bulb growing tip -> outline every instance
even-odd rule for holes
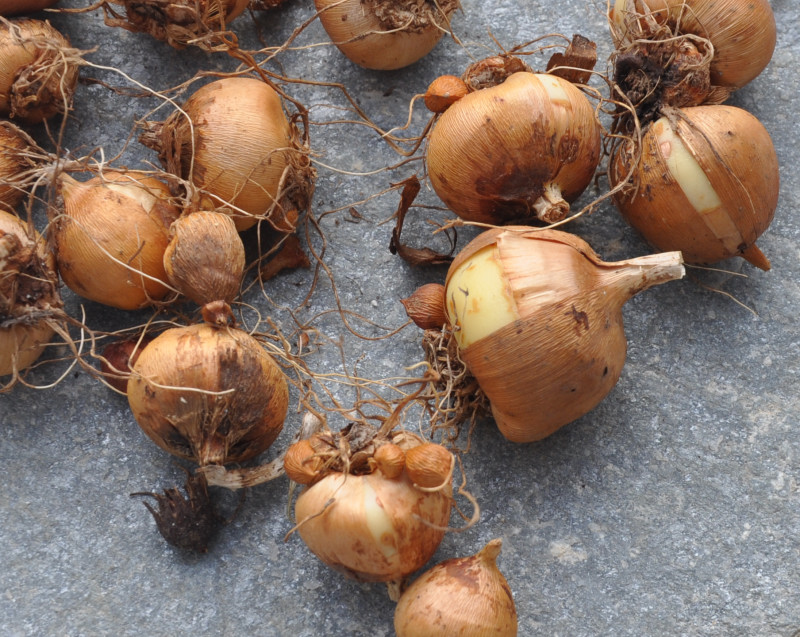
[[[610,264],[613,268],[605,272],[607,286],[615,287],[624,293],[625,301],[637,294],[656,285],[683,278],[685,274],[683,257],[681,251],[673,251],[646,255]]]
[[[743,258],[754,266],[762,270],[767,271],[771,270],[771,264],[769,260],[758,247],[754,243],[741,253],[742,258]]]

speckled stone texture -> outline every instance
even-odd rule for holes
[[[798,313],[800,306],[800,241],[797,126],[800,8],[796,0],[773,0],[779,42],[767,71],[730,100],[758,116],[773,137],[781,166],[781,195],[774,222],[758,243],[774,266],[764,273],[739,260],[720,264],[725,273],[690,269],[686,280],[653,288],[624,307],[629,357],[617,387],[594,411],[541,442],[517,446],[504,440],[490,420],[477,426],[464,465],[469,489],[481,503],[481,521],[465,532],[447,534],[433,561],[474,553],[495,536],[505,541],[498,563],[514,592],[522,636],[790,636],[800,629],[800,436]],[[27,381],[47,388],[18,387],[0,397],[0,464],[4,477],[0,497],[0,633],[9,636],[77,635],[392,636],[393,605],[383,585],[350,582],[311,556],[286,516],[288,484],[284,478],[252,489],[238,514],[205,556],[185,555],[163,543],[146,508],[129,493],[174,487],[185,479],[179,463],[149,441],[134,422],[124,397],[111,392],[81,368],[58,363],[36,369]],[[416,172],[425,177],[421,161],[400,164],[402,159],[368,127],[328,123],[311,129],[319,178],[312,208],[328,241],[323,258],[334,276],[340,305],[369,321],[348,314],[352,329],[366,336],[385,336],[407,320],[399,301],[423,282],[443,280],[444,268],[412,269],[388,250],[398,192],[379,193]],[[602,0],[465,0],[452,25],[461,45],[447,36],[423,62],[393,73],[355,68],[332,46],[297,48],[328,41],[316,21],[278,58],[287,77],[341,83],[382,130],[405,124],[409,101],[441,73],[459,74],[472,59],[552,33],[580,33],[598,42],[601,72],[611,48]],[[78,156],[102,148],[106,160],[138,168],[156,157],[128,137],[137,119],[162,119],[158,100],[127,94],[140,83],[160,91],[189,80],[199,70],[230,71],[236,63],[221,53],[177,51],[148,37],[105,26],[100,11],[50,16],[93,65],[84,68],[63,146]],[[318,373],[347,372],[374,379],[408,375],[404,368],[421,360],[420,331],[409,327],[376,341],[358,338],[343,326],[328,277],[322,275],[315,293],[294,315],[323,342],[306,360]],[[607,260],[630,258],[650,250],[608,204],[571,225]],[[285,7],[254,18],[246,13],[232,24],[245,49],[280,44],[314,12],[309,0],[288,0]],[[296,326],[286,308],[299,308],[315,272],[297,269],[248,292],[247,300],[289,335]],[[319,123],[352,118],[339,90],[322,86],[286,84]],[[150,313],[124,313],[82,301],[65,289],[68,310],[95,329],[111,331],[145,322]],[[301,415],[293,403],[284,433],[263,459],[275,458],[299,426]],[[415,245],[436,244],[418,213],[405,238]],[[428,115],[417,103],[407,135],[421,131]],[[436,196],[424,185],[419,202],[437,206]],[[232,512],[238,497],[228,493],[223,504]],[[529,58],[532,65],[544,68],[544,54]],[[591,189],[580,200],[587,203],[601,192]],[[430,209],[426,215],[442,221],[447,215]],[[471,235],[468,229],[458,232],[461,244]],[[337,385],[343,401],[351,394]]]

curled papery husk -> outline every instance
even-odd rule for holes
[[[170,226],[170,241],[164,253],[164,267],[170,282],[179,292],[201,306],[214,301],[222,300],[230,303],[238,296],[245,265],[245,248],[232,219],[226,215],[208,211],[198,211],[182,216]]]
[[[372,474],[358,475],[335,472],[329,474],[302,492],[296,502],[295,511],[299,533],[310,550],[323,562],[336,570],[360,581],[387,582],[400,580],[422,567],[434,554],[442,539],[450,517],[451,499],[449,485],[440,491],[426,492],[416,489],[405,471],[392,480],[376,470]]]
[[[57,0],[0,0],[0,15],[7,16],[32,13],[38,11],[56,4]]]
[[[210,36],[217,32],[224,32],[231,21],[245,11],[248,5],[248,0],[110,0],[102,4],[105,15],[105,21],[109,26],[120,27],[133,32],[148,33],[157,40],[164,41],[176,48],[180,49],[192,44],[211,49],[223,44],[221,40]]]
[[[430,182],[439,197],[454,213],[466,220],[500,225],[516,221],[540,220],[549,223],[563,219],[569,211],[569,203],[577,198],[592,180],[601,155],[601,128],[594,110],[587,98],[575,85],[554,75],[519,72],[511,75],[501,84],[472,92],[452,104],[439,118],[428,139],[426,161]]]
[[[395,611],[394,624],[397,637],[442,637],[453,635],[464,637],[516,637],[518,629],[518,619],[513,596],[507,581],[497,566],[496,561],[502,546],[501,539],[494,539],[475,555],[469,557],[449,559],[436,565],[424,573],[409,586],[399,600]]]
[[[628,143],[618,146],[610,163],[609,176],[612,186],[623,183],[630,173],[629,187],[615,194],[614,201],[626,220],[659,250],[680,250],[687,263],[708,264],[739,255],[761,269],[770,269],[769,261],[754,243],[770,224],[777,206],[779,191],[779,170],[776,152],[768,132],[755,116],[740,108],[724,105],[710,105],[678,109],[663,109],[664,115],[650,125],[642,137],[640,149]]]
[[[279,230],[290,232],[295,228],[296,210],[305,208],[310,199],[314,175],[306,154],[295,141],[296,131],[286,118],[280,97],[274,89],[257,78],[233,77],[214,81],[198,89],[181,108],[163,122],[148,123],[139,141],[158,152],[160,161],[167,171],[193,183],[200,191],[199,207],[211,210],[222,209],[233,217],[238,230],[246,230],[263,218]]]
[[[160,180],[135,171],[123,173],[109,171],[81,183],[66,174],[59,175],[58,185],[59,213],[53,220],[52,229],[55,242],[59,273],[67,286],[81,296],[120,309],[137,309],[165,298],[169,291],[163,259],[169,240],[169,226],[181,213],[171,202],[169,188]]]
[[[282,429],[288,407],[288,388],[285,376],[277,364],[254,337],[236,328],[200,324],[169,329],[158,336],[143,349],[135,364],[127,386],[128,400],[136,421],[147,435],[161,448],[177,456],[191,460],[202,466],[245,461],[261,453],[273,443]]]
[[[57,289],[58,282],[55,272],[53,259],[41,237],[27,228],[16,216],[0,209],[0,377],[19,373],[29,367],[39,358],[54,334],[52,311],[61,305]]]
[[[623,47],[638,39],[648,39],[656,36],[659,26],[666,25],[669,30],[660,37],[667,38],[688,34],[697,35],[711,42],[714,53],[710,63],[711,84],[732,89],[740,88],[760,74],[770,61],[776,44],[776,25],[774,15],[768,0],[616,0],[609,15],[616,47]]]
[[[21,173],[37,165],[35,147],[33,141],[26,133],[10,122],[6,121],[0,121],[0,208],[4,207],[10,210],[16,207],[28,193]]]
[[[402,68],[415,62],[429,53],[445,33],[450,31],[450,16],[460,6],[457,0],[326,0],[314,0],[321,23],[331,40],[344,55],[353,62],[365,68],[377,70],[390,70]]]
[[[14,118],[30,124],[38,123],[59,113],[66,113],[70,108],[79,73],[76,52],[70,48],[70,41],[47,21],[21,18],[13,20],[0,19],[0,114]]]
[[[518,227],[485,231],[466,246],[449,267],[446,283],[446,307],[462,359],[490,401],[495,421],[504,436],[515,443],[539,440],[590,411],[611,391],[618,379],[625,361],[627,345],[623,326],[622,305],[635,294],[654,285],[684,276],[680,252],[657,254],[611,263],[602,261],[584,240],[563,231]]]

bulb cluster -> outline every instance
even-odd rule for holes
[[[432,114],[424,145],[424,168],[433,191],[463,223],[489,226],[453,258],[443,283],[430,283],[402,302],[414,324],[443,338],[445,352],[463,366],[501,432],[510,442],[538,441],[592,410],[615,387],[625,363],[627,346],[621,309],[637,293],[685,275],[684,264],[706,264],[737,256],[766,271],[771,263],[755,244],[771,223],[778,201],[778,160],[768,131],[752,114],[721,102],[764,70],[775,46],[775,22],[767,0],[616,0],[608,14],[614,46],[610,99],[602,100],[586,84],[594,71],[594,47],[580,40],[539,73],[513,53],[478,60],[460,76],[441,75],[421,97]],[[98,168],[60,171],[22,128],[0,121],[0,376],[17,377],[36,362],[55,333],[63,334],[58,280],[82,298],[123,311],[168,311],[187,299],[200,308],[200,320],[177,314],[171,325],[114,341],[102,351],[100,377],[126,397],[132,416],[150,441],[198,469],[187,477],[185,499],[176,488],[154,496],[157,506],[147,505],[163,536],[175,546],[205,551],[221,518],[214,509],[210,490],[231,465],[249,462],[274,445],[289,415],[290,385],[285,369],[258,336],[238,327],[233,314],[249,264],[242,233],[268,231],[287,238],[310,207],[316,173],[309,159],[307,110],[292,113],[285,90],[260,65],[251,63],[230,76],[206,81],[162,121],[142,121],[139,142],[156,153],[163,171]],[[264,475],[286,475],[300,490],[293,509],[297,534],[323,563],[359,581],[387,583],[398,603],[394,623],[398,636],[517,634],[517,612],[508,583],[496,565],[502,541],[492,540],[474,556],[446,560],[405,585],[432,558],[450,527],[457,456],[447,446],[406,430],[391,416],[378,429],[358,420],[333,433],[327,427],[297,438]],[[316,16],[338,50],[358,66],[376,70],[402,69],[428,53],[449,29],[458,0],[315,0]],[[69,113],[78,78],[79,56],[46,21],[0,20],[0,113],[26,125]],[[273,8],[277,2],[209,2],[108,0],[99,4],[109,25],[146,33],[173,46],[227,51],[240,63],[254,59],[233,45],[228,24],[246,10]],[[603,261],[583,238],[546,225],[568,222],[572,206],[593,181],[605,156],[612,199],[623,215],[659,252],[616,262]],[[11,211],[33,198],[31,182],[50,178],[54,196],[47,206],[49,243]],[[606,103],[615,104],[611,129],[605,130],[600,116]],[[448,382],[445,366],[430,365],[432,382]]]

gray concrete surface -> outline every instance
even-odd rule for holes
[[[618,386],[594,411],[539,444],[515,445],[504,440],[491,422],[481,423],[464,463],[470,488],[482,506],[482,520],[467,532],[447,535],[433,561],[473,553],[494,536],[505,540],[499,563],[515,595],[521,635],[618,636],[666,635],[790,637],[800,628],[800,561],[798,400],[800,277],[797,117],[800,9],[794,0],[773,0],[779,43],[768,70],[731,100],[758,116],[773,136],[781,165],[781,196],[774,223],[758,243],[774,264],[768,273],[736,261],[723,266],[747,277],[696,271],[690,280],[663,285],[637,297],[624,308],[630,354]],[[4,635],[158,635],[391,636],[393,605],[382,586],[348,581],[316,560],[296,535],[285,542],[287,485],[284,479],[251,490],[239,515],[205,556],[186,556],[163,543],[144,507],[128,493],[173,486],[183,480],[180,465],[141,434],[123,397],[111,393],[77,367],[50,389],[18,388],[0,397],[0,516],[0,633]],[[470,59],[497,49],[491,35],[505,48],[552,32],[584,34],[599,43],[602,59],[611,49],[600,1],[465,0],[452,25],[466,48],[447,38],[419,65],[383,74],[356,68],[330,46],[286,51],[280,59],[287,76],[342,82],[377,123],[386,128],[405,122],[408,101],[440,73],[460,73]],[[364,219],[350,224],[344,211],[321,222],[329,241],[326,256],[345,306],[388,328],[400,327],[406,319],[398,301],[422,282],[442,279],[444,269],[413,270],[387,251],[396,193],[356,205]],[[51,18],[98,65],[118,68],[137,81],[160,90],[186,81],[198,70],[229,70],[233,65],[224,55],[174,50],[147,37],[104,26],[99,12]],[[315,214],[365,199],[422,168],[418,162],[362,177],[331,170],[367,173],[398,162],[397,156],[371,132],[355,126],[314,126],[311,143],[319,153]],[[134,121],[146,115],[154,102],[113,93],[97,84],[82,84],[67,129],[66,148],[78,155],[96,147],[134,168],[155,158],[137,145],[123,146]],[[348,335],[335,315],[316,316],[334,305],[325,279],[299,315],[331,339],[344,338],[346,364],[368,378],[393,377],[420,359],[419,332],[408,328],[385,340],[366,341]],[[636,256],[649,249],[609,206],[573,226],[608,261]],[[291,318],[281,308],[298,306],[311,284],[309,271],[286,273],[246,299],[291,332]],[[267,44],[279,43],[314,10],[305,0],[256,19]],[[137,324],[146,318],[85,303],[65,291],[69,309],[96,329],[113,330]],[[320,87],[291,86],[319,122],[335,119],[342,96]],[[318,371],[342,371],[341,354],[331,345],[309,359]],[[86,67],[82,76],[129,88],[131,84],[116,72]],[[65,366],[56,364],[37,370],[28,380],[42,386],[57,380]],[[245,15],[233,24],[244,44],[257,47],[253,20]],[[300,415],[291,413],[284,433],[265,459],[273,457],[299,425]],[[316,22],[298,39],[301,45],[327,41]],[[419,130],[425,116],[418,110],[412,126]],[[708,287],[731,294],[755,313]],[[355,323],[365,334],[380,334],[364,323]],[[435,196],[424,191],[421,201],[436,204]]]

